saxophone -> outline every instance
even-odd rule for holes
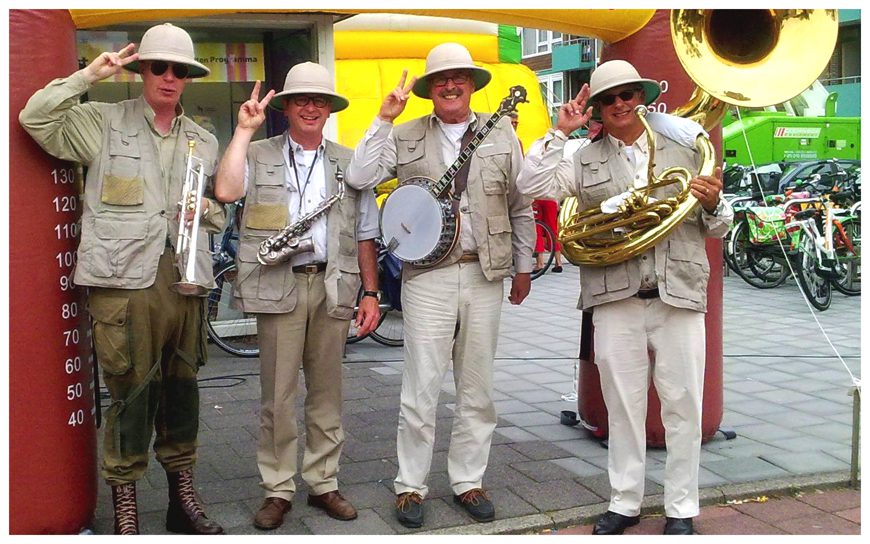
[[[259,263],[268,266],[279,264],[288,260],[297,254],[314,250],[314,245],[311,237],[301,238],[311,227],[318,218],[328,212],[330,208],[344,197],[345,192],[344,175],[340,168],[336,165],[336,180],[338,184],[338,189],[336,193],[324,200],[313,210],[299,219],[294,223],[285,227],[278,233],[265,240],[260,244],[257,257]]]

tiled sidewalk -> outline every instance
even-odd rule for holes
[[[834,489],[807,489],[793,496],[765,497],[765,501],[749,499],[732,504],[706,506],[701,509],[701,514],[695,519],[694,526],[697,535],[773,535],[780,534],[803,535],[861,535],[860,516],[860,490],[848,488]],[[660,535],[664,525],[664,517],[657,515],[643,517],[638,525],[625,531],[626,535]],[[545,534],[574,535],[591,534],[593,524],[589,524],[552,531],[545,531]]]

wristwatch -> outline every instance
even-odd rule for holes
[[[712,212],[706,212],[708,213],[712,216],[719,216],[722,212],[724,209],[725,204],[723,199],[720,197],[715,208]]]
[[[381,299],[381,293],[378,291],[374,291],[364,290],[362,296],[365,297],[373,297],[377,299],[379,302]]]

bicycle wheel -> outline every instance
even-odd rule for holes
[[[834,234],[834,243],[837,256],[837,262],[835,266],[836,278],[832,283],[833,287],[842,293],[849,296],[856,296],[861,294],[861,258],[860,247],[861,229],[859,217],[847,221],[842,224],[843,230],[842,234],[838,229]]]
[[[218,272],[215,277],[216,287],[209,294],[207,299],[206,318],[207,330],[209,339],[226,352],[236,356],[249,358],[259,356],[259,351],[256,316],[249,313],[244,313],[229,306],[233,290],[232,281],[236,279],[237,271],[235,264],[231,263]]]
[[[757,247],[750,241],[748,223],[740,222],[733,229],[729,243],[730,249],[725,253],[728,264],[743,280],[754,287],[761,289],[767,289],[776,287],[782,284],[788,278],[788,268],[782,263],[777,261],[768,253],[767,248]]]
[[[543,267],[532,272],[531,277],[532,281],[545,274],[552,264],[555,258],[556,247],[556,236],[550,227],[541,221],[536,220],[535,225],[542,242],[544,257]]]
[[[799,250],[795,259],[798,282],[801,290],[812,305],[818,310],[823,311],[830,307],[832,296],[831,281],[825,277],[819,274],[815,240],[810,236],[804,233],[799,244]]]
[[[382,317],[381,322],[377,328],[369,334],[372,339],[381,344],[386,346],[395,347],[403,346],[404,342],[403,325],[403,313],[395,309],[390,309],[384,312],[382,309]]]
[[[355,310],[354,311],[347,334],[346,343],[351,344],[356,343],[370,336],[371,334],[361,336],[357,336],[358,327],[354,326],[363,292],[364,291],[361,285],[357,296]],[[385,312],[389,310],[389,306],[382,303],[380,304],[381,314],[378,325],[379,327],[385,318]],[[380,293],[383,299],[383,292]]]

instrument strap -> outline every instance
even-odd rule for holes
[[[471,160],[470,159],[463,164],[454,177],[454,185],[452,197],[454,201],[454,207],[458,207],[458,203],[462,193],[466,189]],[[462,151],[466,148],[473,138],[475,133],[470,124],[468,128],[462,137],[460,148]]]
[[[300,187],[299,183],[300,177],[295,159],[295,152],[292,143],[290,143],[288,153],[290,162],[293,168],[296,186],[299,193],[299,212],[301,214],[304,194],[309,184],[312,174],[320,156],[320,147],[316,148],[314,159],[308,171],[304,184]]]

